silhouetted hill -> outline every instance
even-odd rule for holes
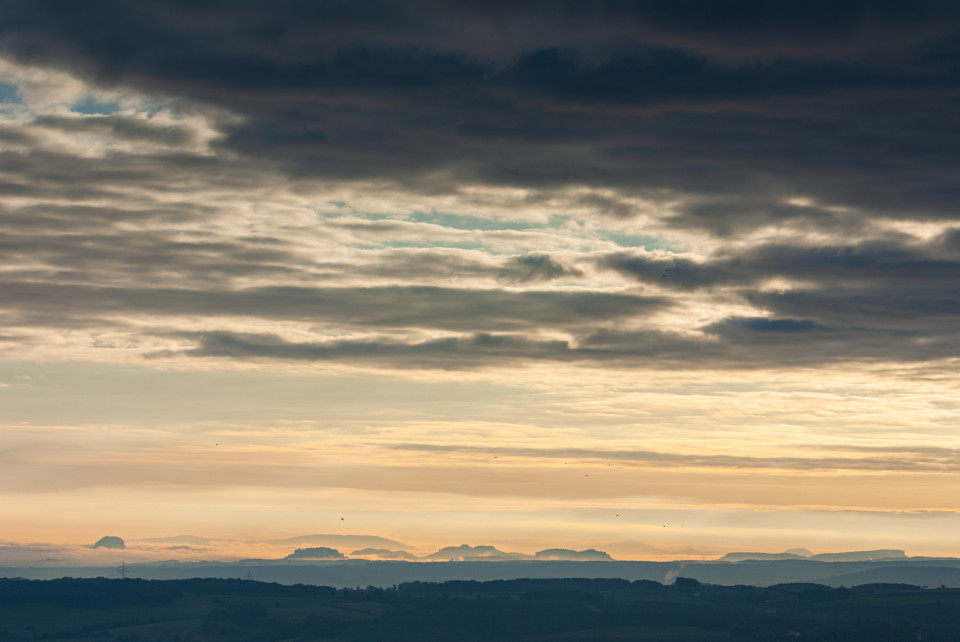
[[[285,559],[344,559],[344,555],[339,551],[335,549],[324,547],[311,547],[309,548],[299,548],[284,558]]]
[[[474,560],[499,561],[531,559],[531,556],[520,553],[503,552],[491,546],[473,546],[465,545],[444,547],[435,553],[426,556],[422,559],[432,560],[455,561],[470,561]]]
[[[785,551],[785,553],[799,556],[804,557],[809,557],[813,556],[813,553],[807,549],[803,548],[792,548]]]
[[[895,549],[884,549],[868,551],[858,551],[818,554],[814,555],[804,549],[791,549],[793,550],[779,553],[739,552],[727,553],[717,561],[737,562],[747,560],[779,560],[802,559],[830,562],[855,562],[889,560],[908,559],[904,551]],[[793,551],[803,551],[806,555],[797,553]]]
[[[678,576],[695,579],[705,584],[766,586],[785,583],[806,582],[844,586],[860,583],[914,583],[933,586],[957,586],[960,559],[915,559],[855,562],[829,562],[805,559],[727,562],[711,561],[559,561],[527,559],[513,561],[491,557],[465,561],[420,563],[404,561],[350,559],[256,559],[225,562],[152,562],[126,565],[127,576],[148,579],[182,579],[200,577],[247,577],[250,573],[256,580],[292,584],[298,583],[341,587],[370,586],[388,587],[409,581],[486,580],[526,578],[619,578],[630,580],[671,581]],[[0,576],[37,578],[119,576],[119,566],[99,567],[56,566],[46,565],[0,568]]]
[[[127,548],[122,538],[114,536],[104,536],[97,541],[93,546],[93,548],[123,549]]]
[[[587,549],[582,551],[578,551],[569,549],[553,548],[535,552],[535,559],[540,560],[567,560],[571,561],[588,560],[596,561],[609,560],[613,561],[609,554],[593,549]]]
[[[384,559],[397,559],[412,560],[419,558],[405,551],[398,551],[385,549],[371,548],[356,550],[349,554],[353,557],[375,556]]]
[[[795,554],[787,553],[772,553],[750,552],[732,552],[724,555],[717,561],[732,562],[737,562],[747,560],[763,561],[778,560],[801,559],[806,559],[806,557]]]
[[[808,559],[815,560],[833,562],[843,561],[850,562],[886,560],[907,559],[905,551],[896,549],[882,549],[878,550],[845,552],[837,553],[828,553],[813,555]]]

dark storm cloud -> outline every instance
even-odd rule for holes
[[[954,217],[960,156],[957,92],[960,10],[951,2],[835,2],[773,3],[741,0],[732,2],[587,2],[479,3],[308,2],[236,3],[7,2],[0,16],[0,50],[22,61],[59,66],[108,84],[126,84],[219,105],[246,117],[229,131],[224,144],[255,155],[279,159],[309,175],[419,180],[423,189],[456,189],[456,178],[530,185],[552,185],[589,182],[627,190],[660,189],[706,194],[797,192],[847,204],[875,207],[893,217]],[[684,220],[723,232],[765,216],[823,218],[823,211],[783,211],[736,218],[705,205]],[[630,215],[626,209],[613,207],[613,216]]]

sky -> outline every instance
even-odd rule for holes
[[[912,554],[960,555],[960,209],[960,5],[949,2],[760,1],[340,2],[5,1],[0,13],[0,553],[87,546],[106,534],[131,540],[188,534],[243,542],[315,533],[379,535],[420,553],[463,543],[521,551],[614,546],[630,558],[630,541],[674,551],[903,549]],[[241,554],[227,546],[196,554]]]

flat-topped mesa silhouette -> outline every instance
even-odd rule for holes
[[[717,561],[733,562],[746,561],[764,561],[809,559],[808,557],[786,552],[782,553],[742,552],[730,552],[717,559]]]
[[[345,557],[341,552],[335,549],[324,547],[312,547],[308,548],[299,548],[289,555],[283,559],[344,559]]]
[[[605,552],[594,549],[588,549],[580,551],[558,548],[552,548],[539,551],[535,553],[535,559],[540,560],[563,561],[613,561],[613,558]]]
[[[459,546],[451,546],[442,548],[435,553],[426,556],[421,559],[448,561],[473,561],[477,560],[490,561],[508,561],[532,559],[529,555],[519,553],[503,552],[491,546],[472,546],[464,544]]]
[[[832,553],[824,553],[811,556],[809,559],[823,561],[840,561],[853,562],[870,561],[893,560],[899,560],[908,559],[905,551],[897,549],[877,549],[879,550],[859,551]]]
[[[350,557],[376,557],[381,559],[402,560],[411,560],[418,559],[416,556],[406,551],[398,550],[393,550],[374,548],[363,548],[365,549],[356,550],[350,553]]]
[[[856,551],[833,553],[812,554],[805,549],[793,549],[782,553],[736,552],[728,553],[721,557],[717,561],[735,562],[744,561],[801,560],[808,560],[826,562],[856,562],[890,560],[902,560],[907,559],[905,551],[897,549],[882,549],[866,551]],[[798,554],[802,550],[805,554]]]
[[[126,544],[122,538],[115,536],[104,536],[97,541],[93,546],[93,548],[126,549]]]

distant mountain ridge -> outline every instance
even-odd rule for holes
[[[289,555],[283,559],[343,559],[346,557],[338,550],[326,547],[312,547],[310,548],[299,548]]]
[[[806,560],[830,562],[854,562],[892,560],[903,560],[908,558],[904,550],[897,549],[879,549],[867,551],[856,551],[802,555],[788,551],[781,553],[739,552],[727,553],[716,561],[737,562],[750,560],[757,561],[790,560]],[[806,549],[790,549],[793,551],[802,550],[807,553]]]
[[[716,561],[736,562],[752,560],[753,561],[793,560],[806,559],[810,557],[789,553],[738,552],[732,552],[724,555]]]
[[[602,550],[593,548],[578,550],[563,548],[546,548],[533,554],[504,551],[489,545],[473,545],[446,546],[430,554],[419,556],[410,552],[406,544],[388,538],[372,535],[352,535],[333,533],[316,533],[291,537],[266,540],[241,540],[214,538],[185,534],[162,537],[143,538],[130,541],[143,544],[186,544],[196,546],[206,546],[229,543],[266,544],[273,546],[304,545],[282,559],[325,560],[371,558],[375,560],[437,561],[616,561],[610,553],[637,558],[647,556],[658,558],[673,554],[678,562],[687,558],[682,555],[694,555],[702,557],[705,553],[693,549],[667,550],[636,540],[625,540],[604,545]],[[794,547],[778,553],[751,551],[733,551],[713,559],[718,562],[734,563],[746,561],[796,561],[843,562],[892,561],[912,559],[901,549],[881,549],[814,554],[806,548]],[[95,543],[93,548],[125,548],[123,538],[108,536]],[[317,555],[309,556],[304,551],[315,551]],[[349,556],[339,552],[353,549]],[[331,555],[323,550],[335,552]]]
[[[541,550],[532,555],[521,553],[502,551],[492,546],[473,546],[465,545],[445,547],[432,554],[421,557],[422,560],[446,561],[521,561],[525,560],[544,561],[614,561],[608,553],[594,549],[588,549],[580,551],[562,548],[554,548]]]
[[[608,553],[594,549],[587,549],[582,551],[578,551],[569,549],[555,548],[538,551],[533,557],[538,560],[595,561],[613,561],[613,559]]]
[[[420,559],[408,552],[400,550],[393,550],[373,548],[363,548],[365,549],[356,550],[350,553],[350,557],[361,557],[374,556],[382,559],[405,560],[413,560]]]
[[[450,546],[442,548],[435,553],[425,556],[420,559],[431,560],[454,561],[511,561],[529,559],[528,555],[521,553],[514,553],[501,551],[492,546],[472,546],[464,544],[459,546]]]
[[[877,549],[879,550],[846,552],[836,553],[826,553],[814,555],[807,559],[823,561],[847,561],[851,562],[864,561],[899,560],[908,559],[905,551],[897,549]]]

